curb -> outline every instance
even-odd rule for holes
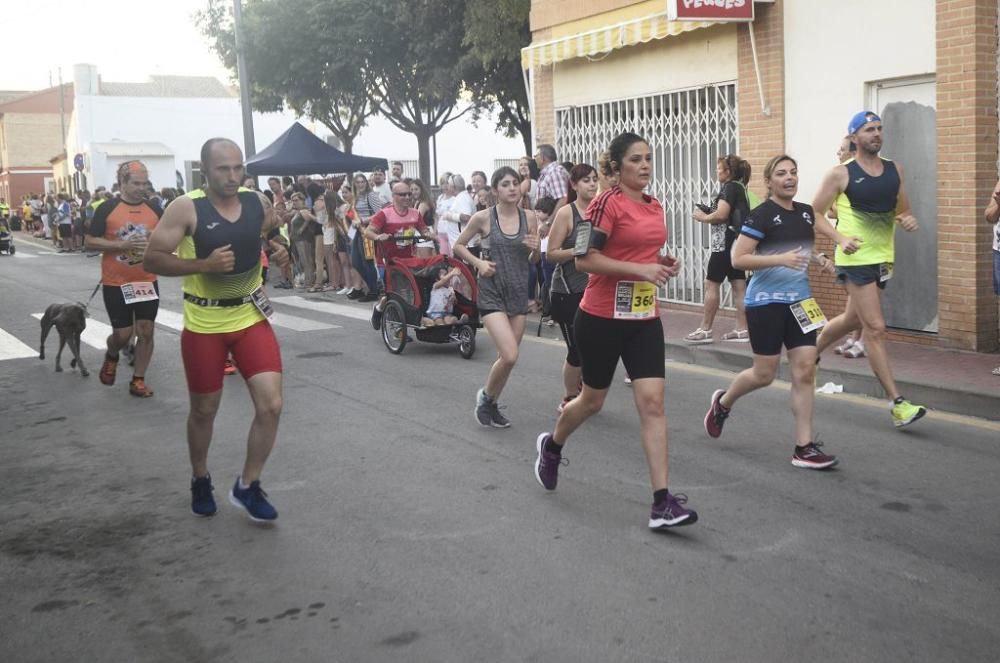
[[[1000,421],[1000,394],[990,394],[920,382],[897,379],[897,385],[901,392],[914,402],[926,405],[930,408],[992,421]],[[752,357],[745,353],[714,347],[699,346],[693,347],[679,341],[664,340],[667,357],[674,361],[734,372],[743,370],[752,366]],[[843,385],[844,392],[886,400],[886,395],[878,380],[870,372],[858,373],[837,369],[824,368],[821,362],[817,375],[817,384],[832,382]],[[787,363],[784,359],[779,366],[778,379],[786,381],[791,380]]]

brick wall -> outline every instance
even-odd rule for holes
[[[992,266],[991,227],[983,220],[983,212],[997,178],[998,122],[997,111],[997,0],[939,0],[936,4],[937,113],[939,273],[938,282],[940,323],[939,342],[946,345],[981,351],[992,351],[998,348],[997,308],[991,282]]]

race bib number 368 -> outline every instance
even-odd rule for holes
[[[656,317],[656,287],[651,282],[621,281],[616,284],[614,308],[614,319],[642,320]]]

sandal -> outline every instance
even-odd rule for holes
[[[99,375],[99,379],[102,384],[109,386],[113,385],[115,381],[118,362],[120,358],[116,357],[113,358],[106,354],[105,359],[102,365]]]
[[[143,378],[137,377],[133,377],[129,386],[129,391],[131,395],[142,398],[148,398],[153,396],[153,391],[148,388],[145,383]]]
[[[997,367],[992,370],[992,375],[999,376],[1000,376],[1000,366]]]

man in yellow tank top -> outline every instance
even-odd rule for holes
[[[855,158],[833,168],[824,178],[813,203],[815,213],[822,217],[835,202],[839,232],[853,240],[837,246],[835,257],[837,278],[846,288],[848,296],[845,312],[828,322],[817,340],[817,352],[821,353],[851,331],[863,329],[865,348],[872,369],[892,403],[891,414],[897,429],[924,417],[927,408],[911,403],[899,394],[890,365],[886,345],[886,325],[882,309],[881,294],[893,272],[895,225],[910,233],[918,230],[918,222],[911,213],[903,181],[903,166],[879,156],[882,145],[882,122],[878,115],[867,110],[853,115],[848,127],[848,135],[856,146]]]
[[[260,256],[261,237],[266,237],[276,223],[270,201],[263,194],[239,188],[244,176],[243,155],[238,145],[229,139],[212,138],[202,146],[201,161],[207,187],[176,199],[167,209],[149,240],[144,262],[145,269],[162,276],[184,276],[184,329],[180,340],[191,405],[187,424],[189,452],[192,469],[192,511],[198,516],[214,516],[216,508],[207,461],[214,421],[221,400],[224,362],[231,353],[245,379],[256,409],[250,432],[245,463],[230,492],[229,500],[259,522],[271,522],[278,516],[260,485],[260,474],[274,444],[282,405],[282,369],[280,351],[268,318],[272,312],[262,287]],[[280,265],[287,263],[288,255],[281,243],[271,240],[272,258]]]

